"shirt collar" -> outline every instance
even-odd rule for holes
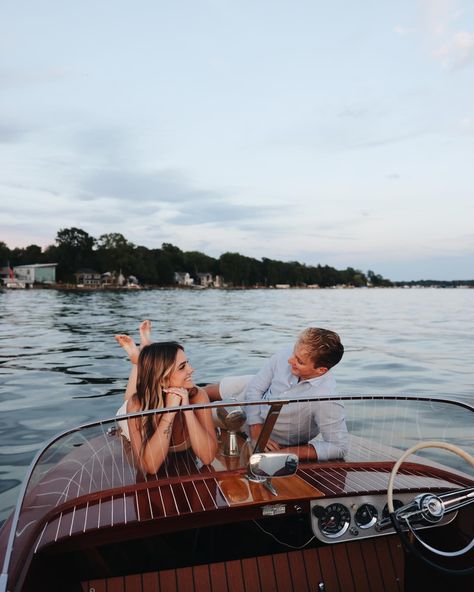
[[[299,384],[307,382],[312,385],[318,384],[324,380],[329,376],[331,371],[329,369],[328,371],[321,375],[308,379],[304,379],[300,380]]]

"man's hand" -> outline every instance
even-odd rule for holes
[[[279,452],[281,447],[280,446],[276,441],[269,439],[267,442],[265,449],[266,452]]]
[[[254,444],[256,443],[262,431],[263,424],[256,424],[249,426],[250,434],[251,439]],[[276,452],[280,450],[280,446],[275,440],[268,439],[265,447],[265,451],[270,452]]]
[[[258,439],[262,430],[263,424],[255,424],[249,426],[250,432],[250,436],[252,441],[256,442]]]
[[[301,445],[299,446],[282,447],[280,450],[282,452],[292,453],[298,456],[299,460],[306,461],[315,461],[318,459],[316,451],[314,447],[310,445]]]

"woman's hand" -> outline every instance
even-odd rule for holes
[[[165,402],[167,407],[185,405],[189,405],[189,395],[187,389],[180,387],[169,387],[166,389],[164,389],[165,395]]]

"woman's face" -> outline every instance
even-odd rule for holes
[[[169,386],[176,387],[191,388],[195,385],[192,380],[192,374],[194,370],[188,361],[184,351],[178,349],[174,367],[169,377]]]

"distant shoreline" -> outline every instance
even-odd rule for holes
[[[227,286],[220,287],[188,286],[179,286],[171,285],[167,286],[147,285],[132,288],[125,286],[78,286],[74,284],[38,284],[33,286],[29,286],[23,289],[30,290],[50,290],[84,292],[135,292],[161,290],[194,291],[198,292],[207,290],[214,291],[273,290],[277,291],[294,290],[367,290],[380,289],[384,290],[397,289],[474,289],[474,284],[462,283],[457,281],[449,282],[440,282],[438,284],[434,283],[430,284],[412,283],[400,283],[400,285],[384,286],[363,286],[341,285],[319,287],[313,286]],[[0,286],[0,289],[7,291],[18,291],[16,289]]]

